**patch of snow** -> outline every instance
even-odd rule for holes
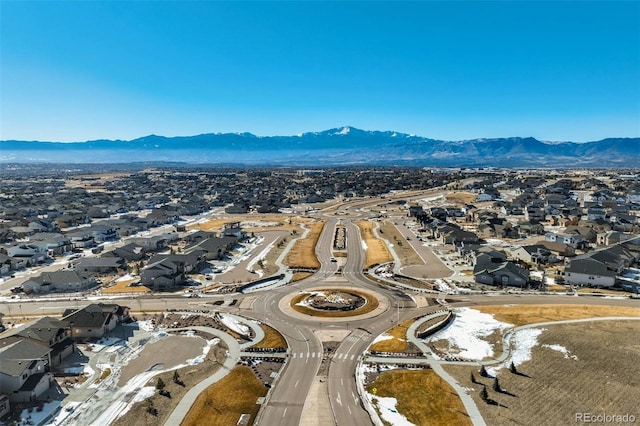
[[[541,328],[525,328],[515,332],[511,340],[511,348],[512,346],[511,357],[506,361],[493,367],[487,368],[487,371],[493,376],[497,375],[497,371],[508,366],[512,361],[516,367],[517,366],[531,359],[531,351],[537,344],[537,338],[547,329]]]
[[[382,341],[389,340],[393,339],[393,336],[384,333],[377,336],[372,343],[372,344],[375,343]]]
[[[137,322],[139,329],[145,331],[150,332],[154,331],[155,327],[155,323],[150,320],[139,320]]]
[[[365,251],[366,251],[368,247],[364,240],[361,240],[362,249]]]
[[[396,408],[397,402],[396,398],[390,397],[383,397],[373,396],[372,400],[378,408],[382,419],[390,424],[394,426],[410,426],[415,425],[409,421],[405,416],[398,412]]]
[[[247,336],[250,330],[248,326],[239,322],[237,319],[227,314],[220,313],[220,318],[223,325],[235,332],[239,334]]]
[[[563,354],[565,359],[571,359],[578,360],[577,356],[573,355],[571,355],[569,351],[564,347],[560,345],[555,344],[553,345],[549,345],[545,344],[541,346],[553,350],[559,352]]]
[[[153,397],[155,394],[155,387],[153,386],[145,386],[141,388],[137,391],[137,392],[133,399],[133,402],[141,402],[148,398]]]
[[[339,135],[345,135],[350,133],[351,128],[347,126],[345,126],[339,131],[334,134]]]
[[[442,339],[449,340],[451,346],[456,346],[461,351],[455,355],[471,360],[481,360],[485,358],[493,356],[493,352],[492,345],[482,338],[489,336],[496,330],[504,330],[513,327],[513,325],[495,320],[492,315],[483,313],[477,310],[469,308],[461,308],[457,310],[456,317],[452,323],[445,329],[433,335],[430,339],[433,341]]]
[[[32,409],[31,413],[26,409],[21,412],[20,417],[25,424],[34,424],[36,425],[43,424],[46,419],[50,416],[53,416],[59,408],[62,401],[53,400],[55,401],[44,403],[41,411],[38,411],[36,408]],[[23,421],[28,419],[29,423]]]

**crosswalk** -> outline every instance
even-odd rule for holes
[[[294,359],[309,358],[322,358],[324,354],[321,352],[302,352],[298,353],[292,353],[290,357]],[[349,360],[353,360],[356,358],[356,354],[347,354],[340,353],[332,355],[333,360],[342,360],[346,361]]]

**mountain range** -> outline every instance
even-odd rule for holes
[[[164,162],[206,165],[272,165],[295,166],[394,165],[454,167],[498,166],[503,167],[640,167],[640,138],[609,138],[597,141],[580,143],[570,142],[543,142],[531,137],[517,137],[447,141],[390,131],[368,131],[346,126],[319,132],[311,132],[290,136],[257,136],[250,133],[214,133],[192,136],[170,137],[151,135],[129,141],[117,140],[99,140],[71,143],[5,140],[0,142],[0,163],[21,163],[36,162],[59,163],[105,163]]]

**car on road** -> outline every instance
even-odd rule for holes
[[[335,262],[333,263],[337,262],[337,259],[333,257],[331,257],[330,260],[330,262]]]

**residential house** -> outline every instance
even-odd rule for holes
[[[172,261],[165,256],[162,256],[162,258],[153,262],[150,261],[142,270],[140,276],[141,284],[150,288],[156,291],[170,289],[182,284],[185,280],[184,271],[181,264]]]
[[[571,260],[565,268],[565,281],[567,284],[593,287],[612,287],[615,283],[617,270],[610,268],[604,263],[585,255],[577,257]]]
[[[222,237],[211,237],[189,246],[185,247],[185,252],[189,253],[193,251],[205,251],[207,260],[221,260],[235,247],[238,242],[237,236],[224,236]]]
[[[545,233],[545,241],[554,242],[560,242],[568,245],[574,248],[583,248],[587,246],[587,242],[585,238],[578,234],[562,234],[551,232]]]
[[[126,269],[127,265],[124,259],[117,257],[103,256],[101,257],[81,258],[73,263],[74,269],[82,273],[98,274],[115,273]]]
[[[0,394],[0,419],[1,419],[5,416],[10,413],[11,409],[10,408],[10,402],[8,396],[3,394]]]
[[[544,221],[546,217],[546,213],[543,207],[533,204],[526,206],[525,213],[525,219],[530,222],[540,222]]]
[[[526,270],[509,261],[503,262],[494,262],[489,256],[485,257],[478,256],[479,261],[474,268],[474,278],[477,283],[501,286],[516,286],[522,288],[528,284],[529,280],[529,271]]]
[[[12,403],[35,402],[50,388],[54,381],[53,375],[47,371],[50,349],[29,339],[22,339],[14,342],[4,342],[0,340],[0,394],[6,395]]]
[[[97,285],[97,281],[91,275],[73,270],[57,270],[59,271],[43,272],[37,276],[28,278],[22,284],[23,289],[27,293],[72,292],[82,291]]]
[[[542,244],[535,244],[533,245],[521,246],[511,250],[511,256],[521,261],[531,264],[544,264],[557,262],[558,260],[556,256]]]
[[[68,309],[64,311],[62,321],[69,325],[71,333],[71,337],[77,341],[97,340],[103,337],[117,326],[118,323],[122,323],[129,320],[129,308],[113,304],[100,304],[91,304],[80,309]]]
[[[111,257],[124,259],[126,262],[139,261],[145,258],[146,252],[144,248],[133,243],[131,243],[123,246],[115,248],[112,250],[104,253],[101,257]]]
[[[70,336],[70,331],[67,323],[51,317],[42,317],[21,327],[13,329],[1,337],[0,341],[4,344],[9,344],[24,339],[28,339],[34,342],[42,345],[50,349],[48,356],[47,362],[52,368],[58,366],[64,359],[75,351],[75,343]]]

